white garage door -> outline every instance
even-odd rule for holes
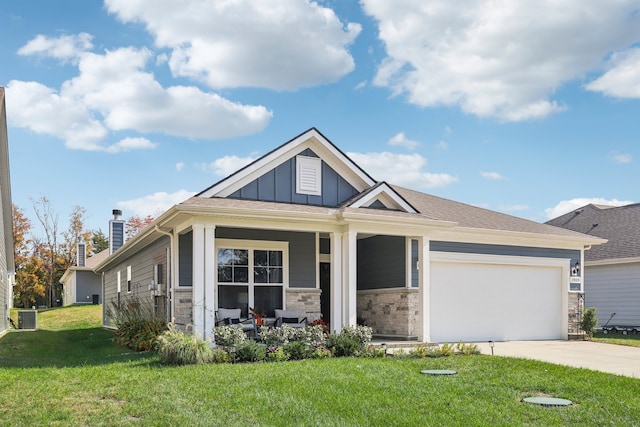
[[[563,293],[563,268],[556,266],[513,265],[451,262],[432,262],[430,300],[431,340],[435,342],[463,342],[557,339],[567,339],[566,289]]]

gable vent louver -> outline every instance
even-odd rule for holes
[[[317,195],[321,195],[321,159],[312,157],[300,156],[296,156],[296,162],[297,168],[296,191],[298,194]]]

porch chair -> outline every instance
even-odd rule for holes
[[[254,317],[244,318],[246,319],[241,318],[241,309],[236,309],[220,308],[216,313],[216,326],[222,326],[226,325],[235,326],[242,329],[245,333],[252,333],[253,337],[257,339],[259,338],[257,325]]]
[[[286,324],[294,328],[302,328],[307,326],[308,322],[307,317],[301,317],[297,311],[276,309],[275,312],[275,318],[276,316],[275,325],[276,327],[283,326],[281,325]]]

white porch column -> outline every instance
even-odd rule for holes
[[[330,322],[331,332],[340,333],[342,325],[343,283],[343,264],[342,247],[343,233],[333,232],[330,236],[331,247],[330,280]]]
[[[203,224],[193,224],[193,255],[192,266],[193,270],[192,279],[193,328],[193,334],[203,339],[205,336],[205,230]]]
[[[348,231],[344,233],[343,242],[343,251],[342,255],[343,263],[343,290],[344,294],[343,309],[343,325],[348,325],[355,326],[357,323],[357,238],[357,232],[353,231]]]
[[[205,303],[204,310],[204,332],[203,337],[206,338],[212,336],[213,328],[215,324],[215,312],[217,307],[216,294],[216,275],[217,257],[215,241],[215,224],[206,224],[204,231],[204,299]]]
[[[418,274],[419,278],[419,313],[420,311],[418,326],[418,340],[422,342],[430,342],[430,336],[431,334],[430,325],[430,263],[429,238],[425,235],[418,238],[419,244],[419,270]]]

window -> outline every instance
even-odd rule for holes
[[[283,308],[283,293],[286,285],[287,253],[288,244],[284,242],[262,242],[222,239],[218,239],[216,243],[218,247],[217,254],[217,267],[218,307],[223,308],[240,308],[243,316],[248,316],[249,307],[254,307],[260,312],[267,316],[273,317],[275,309]]]
[[[131,288],[131,266],[127,266],[127,292],[130,293],[131,293],[132,289]]]

